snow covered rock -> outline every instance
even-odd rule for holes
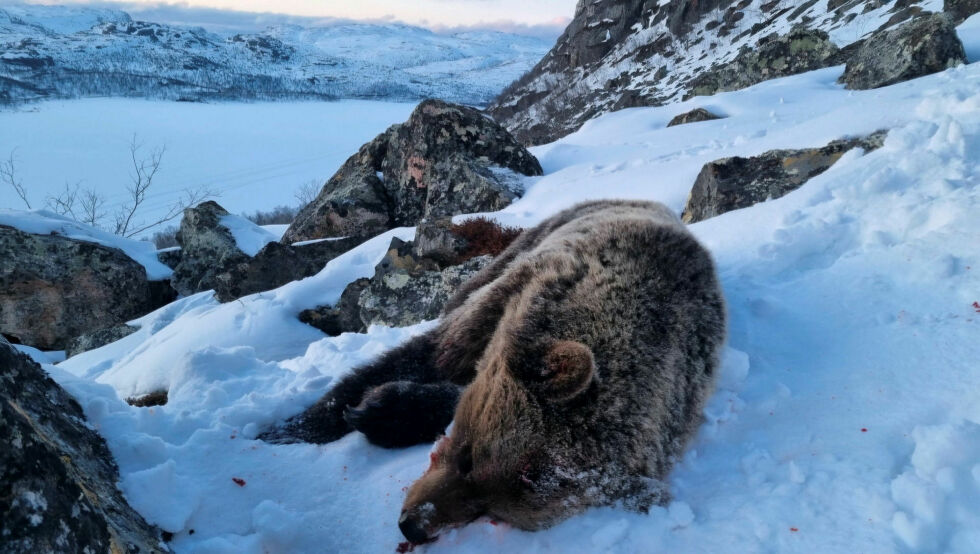
[[[0,333],[19,342],[45,350],[62,350],[71,338],[93,330],[121,323],[147,313],[172,300],[175,296],[166,281],[149,281],[146,268],[120,249],[86,240],[76,240],[54,232],[50,234],[36,234],[0,224]],[[27,214],[34,222],[37,214]]]
[[[111,343],[130,335],[138,330],[137,328],[124,324],[102,328],[98,330],[83,334],[68,341],[65,350],[66,357],[71,357],[81,353],[89,351]]]
[[[721,119],[722,117],[714,114],[703,108],[696,108],[692,110],[675,116],[667,125],[667,127],[711,120]]]
[[[852,148],[863,148],[866,152],[882,147],[886,133],[882,131],[866,137],[834,141],[821,148],[790,150],[772,150],[755,157],[730,157],[710,162],[703,167],[695,182],[682,216],[684,223],[695,223],[734,210],[751,206],[757,203],[780,197],[802,186],[805,182],[827,170]]]
[[[329,336],[337,336],[346,332],[361,333],[367,328],[361,319],[359,300],[362,292],[370,283],[370,278],[360,278],[347,285],[336,304],[332,306],[320,306],[316,308],[304,310],[299,315],[299,320],[320,330]]]
[[[289,282],[307,277],[316,273],[323,269],[327,262],[354,247],[363,240],[356,238],[342,238],[344,239],[316,241],[310,244],[288,245],[273,241],[268,243],[253,257],[236,264],[232,264],[215,277],[216,297],[224,303],[249,294],[273,289]]]
[[[802,73],[835,64],[839,54],[839,48],[831,42],[826,32],[815,29],[798,28],[783,36],[770,35],[762,38],[752,47],[743,47],[735,59],[719,67],[703,72],[693,79],[688,86],[689,90],[685,97],[713,95],[718,92],[738,90],[769,79]]]
[[[877,33],[868,38],[848,59],[846,69],[840,80],[850,89],[864,90],[882,87],[944,70],[967,62],[963,45],[957,35],[952,17],[945,14],[936,14],[906,23],[893,30]]]
[[[176,238],[181,247],[180,261],[174,269],[173,286],[182,295],[186,296],[202,291],[217,288],[217,277],[225,268],[242,263],[247,263],[249,257],[239,246],[231,230],[222,223],[222,218],[230,214],[215,201],[207,201],[185,210]]]
[[[68,552],[154,553],[167,551],[160,541],[159,533],[128,505],[116,485],[120,478],[117,466],[105,442],[89,425],[78,403],[50,378],[40,366],[16,350],[0,336],[0,443],[0,499],[0,535],[5,553]]]
[[[399,226],[413,226],[423,218],[499,210],[509,204],[524,191],[515,189],[513,174],[539,175],[543,172],[537,160],[504,129],[475,109],[434,100],[426,100],[418,105],[406,123],[393,126],[360,149],[324,186],[317,198],[302,209],[281,240],[285,243],[335,236],[369,236]]]

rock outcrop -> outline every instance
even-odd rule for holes
[[[419,104],[406,123],[393,126],[370,142],[361,147],[324,186],[315,200],[302,209],[281,240],[285,243],[340,236],[367,237],[395,227],[416,225],[423,218],[499,210],[523,193],[520,182],[520,175],[539,175],[543,172],[537,160],[504,129],[475,109],[434,100],[427,100]]]
[[[0,444],[0,550],[6,553],[36,554],[46,552],[137,553],[160,553],[168,551],[160,539],[160,534],[129,506],[116,486],[119,479],[118,469],[103,439],[86,423],[84,414],[76,401],[47,376],[41,367],[0,338]]]
[[[840,80],[847,88],[863,90],[882,87],[941,71],[967,62],[964,47],[957,35],[952,17],[946,14],[934,14],[905,24],[893,30],[875,34],[862,43],[848,59],[846,69]]]
[[[249,294],[273,289],[292,281],[302,279],[321,271],[328,261],[353,248],[361,242],[361,238],[341,238],[343,239],[317,241],[310,244],[293,246],[271,241],[254,256],[238,263],[228,264],[223,271],[215,276],[216,297],[222,302],[227,302]]]
[[[247,264],[250,257],[239,248],[234,237],[229,229],[221,223],[221,218],[230,213],[214,201],[206,201],[194,207],[185,209],[176,238],[181,247],[179,261],[174,269],[172,281],[174,287],[180,294],[185,296],[203,291],[217,288],[218,284],[217,276],[228,268],[240,264]]]
[[[926,14],[934,4],[923,0],[884,2],[877,0],[842,0],[793,2],[774,0],[756,2],[732,0],[579,0],[573,19],[552,50],[528,73],[505,89],[487,111],[525,144],[549,143],[577,129],[586,121],[604,113],[631,107],[661,105],[694,95],[735,89],[767,79],[842,63],[855,44],[870,35]],[[969,13],[975,0],[947,0],[947,8]],[[823,31],[832,32],[837,44],[829,44]]]
[[[35,235],[10,227],[0,226],[0,315],[0,333],[13,340],[44,350],[60,350],[65,348],[69,340],[92,330],[122,323],[151,311],[176,297],[167,282],[149,282],[145,268],[120,250],[91,242],[70,239],[57,235]]]
[[[695,108],[694,110],[677,115],[668,122],[667,127],[671,127],[686,124],[721,119],[722,117],[714,114],[703,108]]]
[[[945,0],[944,3],[943,11],[952,17],[954,25],[958,25],[974,14],[980,12],[980,0]]]
[[[735,59],[725,64],[703,72],[689,82],[685,98],[696,96],[706,96],[726,91],[738,90],[770,79],[797,74],[833,65],[840,59],[838,47],[831,42],[827,33],[822,30],[798,28],[783,36],[771,35],[762,38],[752,47],[743,47]]]
[[[480,256],[441,270],[428,259],[414,257],[414,244],[403,242],[396,238],[392,240],[388,253],[376,268],[376,274],[364,288],[359,297],[360,317],[365,326],[376,324],[392,327],[407,326],[439,317],[445,304],[462,283],[492,261],[489,256]]]
[[[304,311],[299,316],[300,320],[313,326],[332,336],[345,332],[363,332],[369,325],[406,326],[439,317],[444,306],[460,285],[485,266],[520,234],[520,229],[502,227],[492,220],[475,218],[454,226],[448,218],[428,219],[420,225],[413,243],[394,238],[385,256],[377,265],[373,277],[359,279],[348,285],[337,304]]]
[[[213,289],[218,300],[226,302],[251,294],[273,289],[292,281],[304,278],[319,272],[328,261],[352,248],[362,241],[358,238],[317,241],[309,244],[291,245],[271,241],[251,257],[240,248],[232,232],[222,221],[230,214],[215,202],[209,201],[186,210],[176,238],[180,244],[179,256],[167,255],[167,260],[178,260],[174,268],[174,287],[182,294],[187,295]]]
[[[721,159],[706,164],[696,179],[681,219],[687,223],[695,223],[734,210],[751,206],[757,203],[780,197],[802,186],[805,182],[829,169],[843,154],[854,148],[861,148],[869,152],[883,145],[886,132],[880,131],[867,137],[840,140],[834,141],[821,148],[790,150],[773,150],[752,158],[734,157]]]
[[[67,357],[71,357],[84,352],[92,350],[111,343],[126,337],[138,330],[138,328],[123,324],[111,326],[87,333],[74,338],[68,341],[65,349]]]

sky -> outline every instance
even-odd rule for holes
[[[436,31],[460,28],[483,28],[543,36],[557,37],[568,23],[574,12],[576,0],[187,0],[180,2],[161,2],[154,0],[27,0],[33,4],[62,4],[103,6],[115,6],[130,12],[134,17],[163,22],[220,26],[223,18],[230,18],[238,24],[244,24],[250,19],[265,23],[270,21],[269,13],[312,18],[333,18],[374,21],[397,21],[431,28]],[[8,2],[0,0],[0,5]]]

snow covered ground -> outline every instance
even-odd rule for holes
[[[692,225],[692,230],[714,253],[730,306],[730,339],[717,390],[706,410],[706,423],[669,479],[674,501],[643,516],[614,507],[595,509],[543,532],[527,533],[481,519],[421,549],[427,552],[980,552],[980,145],[980,65],[974,64],[888,88],[861,92],[844,91],[836,82],[841,66],[770,82],[748,89],[659,108],[632,109],[603,116],[565,139],[536,149],[547,175],[526,180],[528,195],[495,216],[509,224],[531,225],[568,204],[591,197],[655,198],[680,211],[695,176],[706,161],[778,148],[820,146],[833,139],[890,128],[884,147],[871,153],[850,152],[828,171],[783,198]],[[372,447],[358,434],[329,445],[272,446],[252,439],[259,430],[310,405],[336,377],[432,324],[329,338],[295,319],[300,310],[335,301],[353,278],[370,274],[392,236],[411,238],[413,229],[393,230],[332,261],[315,277],[221,305],[208,292],[185,298],[136,321],[141,331],[107,346],[46,367],[79,401],[118,459],[125,496],[149,521],[175,534],[171,545],[177,552],[393,552],[402,540],[396,524],[404,490],[428,465],[428,446],[392,451]],[[728,115],[726,119],[665,128],[672,116],[698,106]],[[121,397],[169,389],[169,404],[153,408],[130,408]]]
[[[97,190],[107,198],[108,211],[113,212],[127,200],[125,191],[132,169],[129,146],[135,134],[145,156],[158,146],[167,148],[142,216],[147,222],[165,213],[186,189],[210,188],[220,193],[216,200],[232,213],[254,212],[280,205],[297,206],[295,192],[310,181],[325,182],[356,149],[391,125],[406,120],[415,104],[349,100],[331,102],[243,103],[208,104],[126,99],[86,99],[82,100],[44,102],[15,110],[0,111],[0,161],[14,153],[18,173],[27,189],[33,208],[43,207],[46,197],[60,193],[67,183]],[[11,187],[4,183],[0,190],[0,207],[25,209]]]

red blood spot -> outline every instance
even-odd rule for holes
[[[793,532],[798,532],[799,530],[798,528],[794,527],[790,527],[790,531]]]
[[[232,480],[234,483],[241,487],[243,487],[246,485],[246,481],[243,479],[237,477],[233,477]]]
[[[495,526],[500,525],[498,524],[500,523],[495,520],[492,519],[488,521],[491,525]]]
[[[973,302],[972,306],[978,314],[979,312],[980,314],[980,302],[974,301],[976,302]]]
[[[864,433],[868,432],[868,429],[866,428],[861,428],[861,432]]]

